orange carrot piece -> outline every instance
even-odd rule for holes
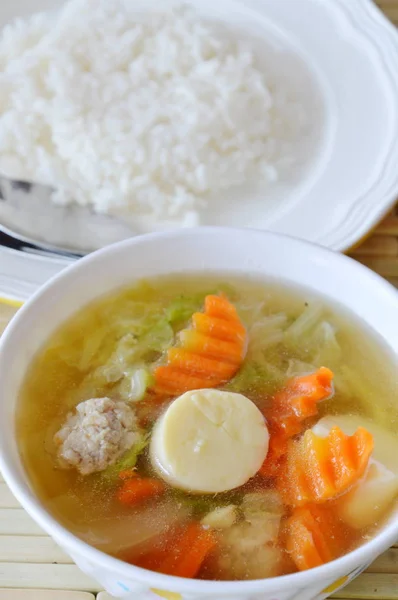
[[[169,364],[172,366],[195,375],[210,375],[227,381],[231,376],[234,373],[235,367],[229,363],[214,359],[190,352],[182,348],[170,348],[167,352]]]
[[[137,566],[170,575],[189,578],[194,578],[198,573],[206,557],[216,544],[217,539],[213,532],[203,529],[198,522],[192,522],[186,526],[172,531],[167,534],[166,540],[163,539],[162,543],[140,557],[134,562]]]
[[[331,441],[332,461],[336,476],[336,485],[338,489],[345,490],[352,486],[364,473],[368,465],[369,459],[374,447],[373,437],[365,428],[359,427],[353,436],[345,436],[343,432],[336,427],[333,427],[329,435]]]
[[[271,423],[273,423],[277,430],[279,430],[281,436],[284,436],[287,440],[297,435],[303,431],[303,420],[299,419],[295,416],[291,415],[292,416],[285,416],[283,419],[271,418]]]
[[[300,440],[291,442],[288,449],[287,460],[285,472],[281,472],[278,478],[278,487],[286,503],[295,506],[301,506],[309,502],[322,503],[335,498],[346,492],[363,476],[373,449],[373,438],[371,434],[361,427],[351,436],[346,435],[336,426],[331,430],[326,438],[317,437],[311,430],[306,431],[304,435]]]
[[[160,566],[164,560],[166,560],[170,553],[181,528],[171,527],[170,529],[156,537],[151,544],[151,548],[138,556],[137,555],[137,547],[135,546],[122,554],[121,558],[125,561],[140,567],[143,568],[154,571],[158,571]]]
[[[140,503],[143,501],[161,494],[165,491],[165,487],[163,483],[155,479],[147,478],[146,479],[140,478],[133,478],[131,479],[125,480],[123,484],[117,493],[117,498],[122,504],[133,505]]]
[[[304,420],[317,414],[317,403],[329,397],[333,392],[332,380],[334,375],[329,369],[322,367],[314,373],[303,376],[295,377],[288,381],[285,387],[272,398],[272,407],[269,415],[265,414],[270,426],[270,444],[267,456],[259,472],[264,477],[274,477],[280,465],[281,459],[286,452],[288,440],[302,432]]]
[[[194,578],[197,574],[204,560],[208,554],[216,544],[216,537],[211,531],[203,529],[199,523],[193,522],[188,525],[186,529],[182,531],[175,541],[173,547],[169,549],[167,558],[159,565],[158,570],[165,574],[182,577],[190,578]]]
[[[333,392],[333,384],[332,386],[333,372],[323,366],[315,372],[308,375],[295,377],[288,381],[286,385],[282,391],[275,395],[273,404],[275,412],[283,417],[286,412],[286,416],[294,415],[301,420],[317,414],[317,403],[331,396]]]
[[[189,549],[195,543],[198,532],[198,528],[201,526],[196,522],[191,522],[186,528],[180,529],[175,538],[170,541],[168,555],[159,566],[160,571],[166,574],[172,574],[175,570],[178,564]]]
[[[195,313],[192,318],[193,327],[198,332],[221,340],[235,342],[244,342],[246,334],[246,330],[239,320],[235,322],[217,318],[201,313]]]
[[[158,570],[161,563],[167,558],[168,554],[168,547],[164,547],[162,548],[156,548],[147,553],[135,560],[129,560],[129,556],[121,557],[127,562],[131,562],[137,566],[141,568],[156,571]]]
[[[290,504],[289,499],[294,497],[295,501],[294,505],[301,506],[311,502],[312,498],[306,477],[305,462],[301,453],[297,451],[297,443],[290,441],[288,447],[286,460],[281,469],[277,482],[283,498],[287,498],[287,504]],[[289,492],[286,494],[286,489]]]
[[[294,562],[297,568],[301,571],[320,566],[323,564],[322,558],[314,543],[313,535],[306,525],[297,515],[293,515],[289,520],[287,524],[286,549],[288,553]]]
[[[212,317],[218,318],[230,321],[239,321],[239,317],[237,313],[236,309],[233,304],[229,302],[227,298],[223,295],[208,295],[205,299],[205,313]]]
[[[330,458],[330,449],[334,447],[332,443],[331,447],[324,439],[317,436],[309,429],[304,436],[303,441],[303,454],[305,457],[305,469],[312,475],[306,478],[314,498],[319,499],[332,497],[336,494],[335,487],[334,474]]]
[[[207,356],[207,357],[230,362],[236,366],[236,371],[244,359],[244,349],[242,344],[237,344],[227,341],[222,340],[201,334],[194,330],[183,330],[180,334],[181,345],[186,349],[201,355]]]
[[[198,536],[194,544],[190,547],[181,560],[173,574],[176,576],[188,578],[195,578],[197,575],[205,559],[214,548],[217,542],[214,532],[202,530]]]
[[[203,375],[193,375],[187,372],[182,371],[174,366],[164,365],[156,368],[154,374],[157,384],[161,388],[168,391],[172,394],[178,394],[195,389],[209,388],[214,386],[218,380],[214,378],[210,378]]]
[[[258,473],[265,477],[274,477],[277,473],[280,467],[282,458],[287,453],[288,437],[282,432],[278,431],[274,428],[270,428],[270,438],[268,451],[265,459]]]
[[[334,559],[337,555],[339,549],[334,541],[338,528],[338,522],[333,522],[327,509],[309,505],[305,507],[295,509],[287,521],[286,528],[286,548],[291,557],[299,570],[305,570],[319,566]]]
[[[246,331],[238,316],[235,308],[224,296],[207,296],[205,300],[205,313],[195,313],[192,317],[192,328],[180,331],[180,346],[176,348],[170,348],[167,354],[168,364],[158,367],[154,372],[155,385],[153,391],[158,395],[174,396],[189,390],[218,386],[230,380],[236,373],[243,361],[246,350]]]
[[[312,504],[305,507],[310,509],[311,514],[318,524],[319,528],[315,533],[316,543],[321,544],[317,537],[317,534],[319,530],[324,533],[328,532],[327,537],[323,536],[322,543],[327,543],[327,550],[321,548],[322,555],[327,558],[329,555],[329,560],[335,558],[350,545],[352,537],[352,532],[336,515],[333,508],[326,504],[320,505],[316,504]]]

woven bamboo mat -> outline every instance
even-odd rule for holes
[[[97,600],[111,600],[110,596],[101,591],[96,583],[80,571],[71,560],[31,519],[18,504],[0,477],[0,600],[93,600],[97,593]],[[398,206],[360,246],[351,252],[351,256],[386,278],[398,287]],[[351,583],[342,592],[335,594],[335,598],[370,600],[398,600],[398,543],[373,563],[366,572]],[[377,3],[393,22],[398,25],[398,0],[378,0]],[[0,305],[0,333],[16,310],[15,307]]]
[[[350,256],[373,270],[388,280],[398,288],[398,204],[393,211],[385,218],[370,236],[357,247],[350,252]],[[397,1],[397,20],[398,18],[398,0]]]

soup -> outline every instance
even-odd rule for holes
[[[396,382],[394,361],[361,322],[302,290],[287,288],[273,282],[234,278],[186,276],[143,282],[92,303],[64,324],[38,353],[24,382],[17,410],[17,431],[21,455],[35,491],[48,510],[76,535],[105,552],[130,563],[167,574],[213,580],[243,580],[271,577],[316,567],[346,553],[370,538],[388,515],[398,494]]]

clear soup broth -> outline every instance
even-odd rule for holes
[[[142,282],[91,303],[56,331],[34,359],[22,389],[17,410],[17,434],[23,462],[35,490],[45,507],[74,534],[109,554],[136,565],[177,576],[219,580],[244,580],[276,576],[318,566],[352,550],[369,538],[391,510],[398,493],[397,379],[395,362],[375,336],[353,317],[309,293],[267,281],[254,281],[246,278],[188,276]],[[257,441],[251,439],[250,426],[258,429]]]

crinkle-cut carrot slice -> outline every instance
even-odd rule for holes
[[[285,547],[296,566],[301,571],[320,566],[323,564],[322,558],[314,543],[313,534],[303,521],[294,514],[289,520],[287,524],[287,531]]]
[[[353,485],[365,472],[374,446],[373,437],[365,428],[359,427],[353,436],[345,436],[343,432],[337,427],[333,427],[329,435],[331,440],[332,458],[333,467],[336,475],[336,486],[340,489],[347,489]]]
[[[318,437],[309,429],[305,434],[302,441],[303,447],[303,452],[298,451],[302,456],[304,468],[306,473],[306,480],[309,488],[311,489],[312,497],[316,499],[331,498],[335,495],[336,491],[334,474],[331,462],[331,445],[322,438]]]
[[[122,504],[131,505],[135,505],[153,497],[160,495],[165,491],[165,487],[163,483],[158,480],[150,478],[142,478],[136,477],[134,478],[126,479],[120,488],[117,493],[117,498]]]
[[[312,495],[307,481],[305,463],[302,453],[298,451],[297,444],[293,441],[289,441],[286,457],[282,464],[278,475],[277,484],[278,488],[281,493],[283,499],[289,504],[300,506],[304,505],[312,501]],[[295,498],[295,503],[290,502],[290,498]]]
[[[215,387],[229,381],[236,373],[244,360],[247,344],[247,339],[246,331],[238,316],[235,308],[224,296],[206,296],[204,313],[195,313],[192,317],[192,328],[181,331],[179,335],[180,346],[168,349],[167,358],[167,364],[157,367],[154,372],[155,385],[153,389],[155,393],[172,396],[191,390],[209,387]]]
[[[352,436],[345,435],[338,427],[334,427],[325,438],[318,437],[310,430],[306,431],[302,438],[289,444],[284,472],[280,473],[278,479],[278,487],[286,503],[295,506],[301,506],[309,502],[320,503],[333,499],[348,491],[364,474],[373,450],[373,436],[361,426]]]
[[[195,313],[192,318],[193,328],[199,333],[216,338],[221,340],[235,342],[239,341],[244,342],[246,335],[246,331],[243,325],[238,321],[234,321],[216,318],[203,313]]]
[[[269,477],[275,476],[280,466],[282,457],[286,451],[288,440],[302,432],[304,420],[317,414],[317,403],[330,397],[333,392],[333,374],[329,369],[322,367],[312,374],[295,377],[289,380],[284,388],[275,394],[272,400],[270,414],[265,414],[270,426],[270,441],[268,454],[259,472],[262,476]]]
[[[220,340],[197,332],[197,331],[187,329],[180,332],[180,339],[182,347],[197,354],[220,360],[229,362],[235,365],[235,369],[236,371],[243,361],[244,356],[244,352],[242,344],[238,344],[228,341]]]
[[[229,379],[236,368],[229,363],[199,355],[184,349],[173,347],[168,350],[167,354],[169,364],[174,367],[195,375],[207,375],[210,373],[215,377],[225,379]]]
[[[195,375],[170,365],[166,365],[155,368],[154,375],[158,384],[162,390],[167,391],[172,394],[179,394],[190,390],[197,389],[212,388],[218,381],[214,376],[211,378],[206,375]]]
[[[159,548],[155,548],[150,552],[141,557],[136,564],[143,568],[149,568],[165,574],[181,577],[190,578],[194,578],[198,573],[206,557],[215,546],[217,542],[217,538],[211,530],[204,530],[198,522],[192,522],[186,526],[172,532],[166,544]]]
[[[312,515],[319,525],[322,532],[328,531],[330,536],[326,539],[328,548],[331,553],[333,559],[337,557],[343,551],[348,548],[352,541],[352,531],[340,519],[336,514],[333,506],[329,505],[310,504],[306,506],[309,508]]]
[[[285,437],[287,440],[292,438],[297,435],[303,431],[303,420],[298,419],[296,416],[287,416],[279,421],[275,418],[271,419],[271,422],[275,425],[275,430],[279,432],[279,435]]]
[[[211,551],[215,548],[217,541],[216,537],[213,532],[202,530],[198,534],[193,544],[188,549],[177,566],[173,573],[173,575],[186,578],[193,578],[197,576],[204,561]]]
[[[344,549],[339,547],[338,538],[340,538],[339,531],[339,524],[331,515],[329,509],[312,505],[294,509],[292,514],[287,521],[285,529],[285,539],[286,549],[299,570],[305,570],[319,566],[333,560]]]
[[[205,301],[205,313],[211,317],[213,317],[231,321],[239,321],[239,317],[236,309],[234,305],[229,301],[225,295],[221,294],[222,295],[210,295],[206,296]]]
[[[284,432],[279,431],[275,428],[270,427],[270,438],[268,451],[265,459],[259,471],[259,474],[265,477],[272,477],[276,476],[280,467],[282,458],[286,454],[288,445],[288,439]]]
[[[302,420],[317,414],[317,403],[328,398],[333,394],[333,372],[325,367],[322,367],[313,373],[306,375],[292,378],[280,392],[275,395],[273,402],[273,409],[275,416],[279,415],[282,419],[286,415],[287,417],[293,415]]]
[[[152,541],[150,548],[147,547],[148,539],[144,544],[145,550],[140,552],[136,544],[133,543],[132,547],[121,553],[122,560],[148,570],[157,571],[160,565],[168,556],[173,543],[182,528],[174,526],[169,528],[164,532],[155,537]]]
[[[178,564],[183,558],[190,548],[195,542],[199,534],[200,525],[196,522],[192,522],[185,529],[180,529],[175,538],[170,541],[168,555],[159,566],[159,570],[166,574],[172,574],[176,569]]]
[[[153,571],[157,571],[161,563],[167,558],[169,549],[166,545],[165,547],[154,548],[153,550],[137,558],[135,561],[128,556],[127,554],[121,558],[127,562],[131,562],[137,566],[141,568],[146,569]]]

